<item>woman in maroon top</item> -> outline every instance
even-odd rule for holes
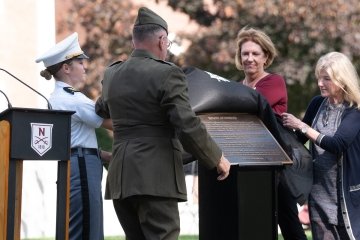
[[[243,84],[254,89],[266,98],[273,110],[275,114],[279,116],[283,113],[287,111],[287,103],[288,99],[286,86],[284,78],[280,75],[267,72],[265,69],[270,66],[277,55],[276,49],[270,38],[263,32],[259,30],[245,27],[239,31],[237,38],[237,48],[235,60],[236,66],[239,70],[244,71],[245,75],[243,82]],[[305,240],[307,239],[298,217],[298,211],[296,201],[291,195],[288,189],[283,186],[280,181],[278,188],[278,222],[285,240]]]
[[[238,33],[237,42],[237,46],[238,48],[236,54],[235,62],[238,69],[244,71],[245,75],[243,82],[243,84],[254,89],[263,95],[269,103],[275,114],[280,115],[287,110],[287,100],[288,102],[287,91],[285,81],[282,76],[264,71],[266,68],[270,66],[277,55],[277,52],[274,45],[269,37],[263,32],[252,28],[248,29],[244,28]]]

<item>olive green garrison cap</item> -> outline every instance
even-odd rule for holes
[[[138,15],[137,17],[134,25],[137,26],[149,24],[155,24],[160,26],[166,30],[167,33],[168,31],[168,26],[165,20],[151,10],[145,7],[141,7],[138,11]]]

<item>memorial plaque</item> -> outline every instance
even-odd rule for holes
[[[198,115],[205,125],[209,133],[222,149],[226,157],[232,164],[236,164],[240,166],[267,166],[292,164],[291,160],[270,132],[263,123],[257,116],[243,113],[211,113]]]

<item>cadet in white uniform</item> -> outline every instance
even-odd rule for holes
[[[71,153],[70,166],[71,170],[70,181],[70,215],[69,238],[71,240],[89,239],[98,240],[104,239],[103,226],[103,211],[101,185],[102,175],[102,162],[100,156],[105,160],[110,161],[110,154],[104,151],[98,152],[98,145],[95,132],[95,128],[104,127],[112,130],[112,123],[110,119],[104,120],[95,113],[95,106],[94,102],[76,89],[85,83],[86,76],[84,64],[84,59],[88,58],[81,49],[78,40],[78,34],[74,33],[65,39],[57,44],[36,60],[36,62],[43,61],[46,69],[41,71],[40,75],[49,80],[52,76],[56,79],[55,86],[55,90],[51,95],[49,100],[54,109],[63,110],[75,111],[71,118]]]

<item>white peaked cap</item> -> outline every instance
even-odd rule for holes
[[[78,34],[79,33],[75,32],[74,33],[64,39],[51,48],[45,53],[41,56],[34,60],[38,63],[42,61],[43,61],[45,67],[48,67],[67,60],[69,59],[76,58],[88,58],[84,53],[80,47],[78,39]]]

